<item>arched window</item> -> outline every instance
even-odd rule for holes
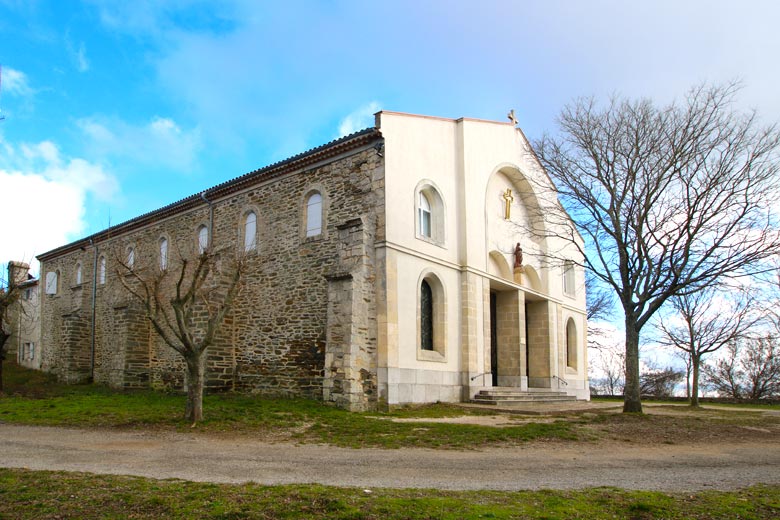
[[[101,256],[99,260],[98,273],[98,283],[103,286],[106,282],[106,260],[105,256]]]
[[[573,318],[568,318],[566,326],[566,364],[568,368],[577,369],[577,335],[576,328]]]
[[[209,236],[208,229],[205,225],[201,225],[198,229],[197,235],[198,245],[198,254],[204,254],[209,246]]]
[[[437,188],[435,188],[431,181],[422,181],[415,190],[415,236],[419,239],[434,243],[443,246],[445,242],[445,225],[444,221],[445,209],[444,202]]]
[[[159,242],[159,264],[161,270],[166,270],[168,266],[168,242],[166,238],[161,238]]]
[[[310,237],[320,235],[322,232],[322,195],[318,192],[314,191],[309,195],[306,201],[306,237]]]
[[[563,280],[563,286],[564,294],[571,296],[575,296],[575,278],[574,263],[569,260],[564,261]]]
[[[135,248],[132,246],[128,246],[127,251],[126,264],[129,269],[133,269],[134,268],[135,258]]]
[[[433,293],[430,284],[424,279],[421,284],[420,297],[420,335],[421,333],[420,344],[422,350],[433,351],[434,347],[433,343],[434,327]]]
[[[427,272],[419,281],[417,289],[417,332],[418,336],[417,343],[417,359],[423,361],[446,362],[446,301],[444,286],[438,277],[431,272]]]
[[[244,216],[244,251],[247,252],[256,250],[257,246],[257,216],[252,210]]]
[[[418,223],[419,227],[418,231],[421,237],[431,238],[431,207],[430,202],[424,192],[420,190],[418,205]]]
[[[75,284],[77,285],[81,285],[83,280],[82,275],[82,267],[81,263],[77,263],[75,273]]]

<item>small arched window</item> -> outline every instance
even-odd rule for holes
[[[418,223],[419,227],[418,231],[421,237],[431,238],[431,204],[424,192],[420,190],[418,205]]]
[[[198,229],[197,235],[198,245],[198,254],[204,254],[209,246],[209,236],[208,229],[205,225],[201,225]]]
[[[322,195],[318,192],[314,191],[309,195],[306,201],[306,237],[310,237],[320,235],[322,232]]]
[[[564,263],[563,282],[563,286],[564,294],[571,296],[575,296],[575,276],[574,263],[567,259]]]
[[[573,319],[569,318],[566,325],[566,363],[567,367],[576,370],[577,368],[577,337],[576,326]]]
[[[77,285],[81,285],[83,280],[82,266],[81,263],[77,263],[75,273],[75,284]]]
[[[126,262],[127,266],[130,270],[134,268],[135,258],[135,249],[132,245],[127,248],[127,253]]]
[[[445,210],[444,202],[437,188],[429,181],[422,181],[415,190],[415,235],[417,238],[443,246],[445,242],[445,224],[444,222]]]
[[[244,251],[247,252],[256,250],[257,246],[257,216],[252,210],[245,215],[244,222]]]
[[[99,260],[98,273],[98,283],[103,286],[106,282],[106,260],[105,256],[101,256]]]
[[[159,242],[159,264],[161,270],[166,270],[168,266],[168,242],[166,238],[161,238]]]

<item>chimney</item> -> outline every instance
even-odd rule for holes
[[[8,282],[9,286],[15,286],[25,282],[28,280],[28,275],[30,267],[28,263],[13,261],[8,262]]]

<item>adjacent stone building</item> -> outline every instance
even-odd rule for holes
[[[20,292],[18,300],[9,308],[8,317],[10,335],[7,341],[6,352],[14,354],[17,361],[20,365],[34,369],[40,369],[42,356],[40,349],[40,302],[38,282],[29,272],[30,266],[26,262],[10,261],[8,265],[8,280],[12,281]]]
[[[533,154],[522,132],[511,123],[418,116],[384,111],[376,114],[376,126],[273,164],[39,256],[43,282],[41,334],[43,368],[70,382],[93,379],[119,388],[185,386],[183,363],[155,334],[138,303],[129,297],[120,280],[119,262],[165,268],[179,257],[195,257],[204,245],[242,255],[246,263],[242,289],[209,355],[207,387],[283,396],[312,396],[356,411],[401,403],[469,400],[481,389],[501,386],[525,391],[537,388],[553,389],[588,399],[584,278],[578,248],[562,236],[577,236],[566,223],[547,222],[539,208],[556,203],[553,186]]]

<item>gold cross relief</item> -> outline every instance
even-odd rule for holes
[[[507,188],[505,193],[502,196],[505,202],[505,217],[504,215],[505,220],[510,220],[511,205],[514,200],[511,189]]]

